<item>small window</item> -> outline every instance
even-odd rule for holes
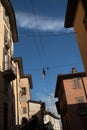
[[[23,87],[22,90],[22,95],[26,95],[26,87]]]
[[[87,113],[87,109],[84,99],[84,97],[78,97],[77,96],[76,101],[78,104],[78,113],[81,115],[86,115]]]
[[[22,96],[22,102],[25,103],[26,101],[26,96]]]
[[[23,107],[23,114],[26,114],[27,112],[27,111],[26,107]]]
[[[82,87],[81,86],[80,78],[74,78],[72,79],[73,87],[73,88],[77,89]]]
[[[83,103],[84,103],[84,97],[76,97],[76,101],[78,104]]]

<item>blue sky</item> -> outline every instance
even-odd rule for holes
[[[34,100],[41,100],[45,102],[47,107],[51,111],[54,113],[56,108],[54,107],[55,105],[55,101],[54,96],[56,84],[57,76],[60,73],[64,74],[65,73],[71,73],[71,71],[72,67],[76,67],[78,72],[79,71],[84,71],[80,54],[75,36],[74,32],[73,34],[73,29],[65,29],[64,26],[65,15],[67,3],[67,0],[16,0],[10,0],[13,6],[15,12],[18,34],[19,41],[15,45],[15,57],[22,57],[23,63],[23,69],[25,74],[31,74],[32,76],[33,88],[31,91],[31,98]],[[44,79],[42,76],[43,67],[44,68],[46,72],[46,76]]]

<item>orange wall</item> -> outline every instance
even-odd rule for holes
[[[73,26],[76,33],[76,37],[77,37],[78,44],[80,51],[81,55],[85,70],[87,73],[87,31],[84,26],[83,21],[83,19],[85,15],[84,9],[82,5],[82,2],[79,0],[79,2],[76,14]]]

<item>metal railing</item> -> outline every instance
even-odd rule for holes
[[[4,71],[11,70],[16,76],[16,69],[14,65],[13,65],[11,61],[6,61],[8,62],[4,62]]]

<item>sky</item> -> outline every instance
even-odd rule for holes
[[[54,98],[54,97],[56,85],[57,77],[58,74],[66,74],[71,73],[71,71],[72,67],[76,67],[78,72],[83,72],[84,70],[77,41],[74,32],[73,28],[68,29],[64,28],[65,14],[66,14],[67,0],[10,0],[12,4],[15,13],[18,35],[18,42],[14,44],[14,49],[15,49],[14,53],[15,57],[22,57],[23,67],[24,74],[31,74],[32,76],[33,89],[31,91],[31,99],[39,101],[40,100],[46,103],[46,109],[54,113],[56,113],[55,101],[56,103],[57,99]],[[44,78],[43,79],[42,72],[43,74],[43,69],[44,69],[46,73],[46,77]]]

